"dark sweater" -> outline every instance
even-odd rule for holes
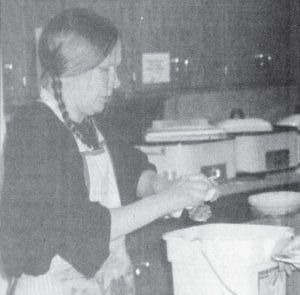
[[[89,201],[89,194],[85,183],[83,171],[83,162],[76,143],[71,133],[49,108],[41,103],[37,102],[33,104],[21,107],[16,113],[14,119],[9,125],[5,147],[5,171],[3,187],[1,198],[1,234],[0,239],[1,253],[5,271],[7,275],[17,277],[23,273],[31,275],[39,275],[47,272],[54,255],[58,254],[76,269],[87,277],[93,276],[103,263],[109,254],[110,227],[111,219],[109,210],[97,203]],[[154,169],[147,161],[146,157],[126,143],[122,143],[103,126],[103,130],[115,167],[121,198],[122,204],[128,204],[134,200],[137,181],[143,170]]]

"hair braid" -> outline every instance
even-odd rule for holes
[[[92,141],[79,130],[74,122],[70,119],[68,111],[66,109],[65,103],[63,102],[62,95],[62,83],[59,77],[53,77],[52,80],[52,87],[54,92],[54,96],[58,104],[58,107],[62,115],[63,120],[65,124],[71,132],[85,144],[89,147],[94,149],[98,149],[99,145],[97,140]],[[86,118],[84,121],[85,125],[87,126],[89,130],[88,131],[93,133],[94,136],[96,134],[96,130],[94,124],[91,120]]]

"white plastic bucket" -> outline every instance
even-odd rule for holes
[[[263,225],[241,224],[207,224],[183,229],[167,233],[163,237],[167,243],[167,249],[168,259],[172,264],[174,295],[286,295],[286,277],[285,273],[279,271],[278,264],[271,259],[272,253],[279,251],[293,236],[293,229],[288,227],[283,227]]]

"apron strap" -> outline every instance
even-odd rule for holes
[[[11,278],[8,283],[8,287],[5,295],[14,295],[15,293],[15,291],[18,279],[16,278]]]

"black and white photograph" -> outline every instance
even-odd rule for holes
[[[0,295],[300,295],[300,0],[0,0]]]

